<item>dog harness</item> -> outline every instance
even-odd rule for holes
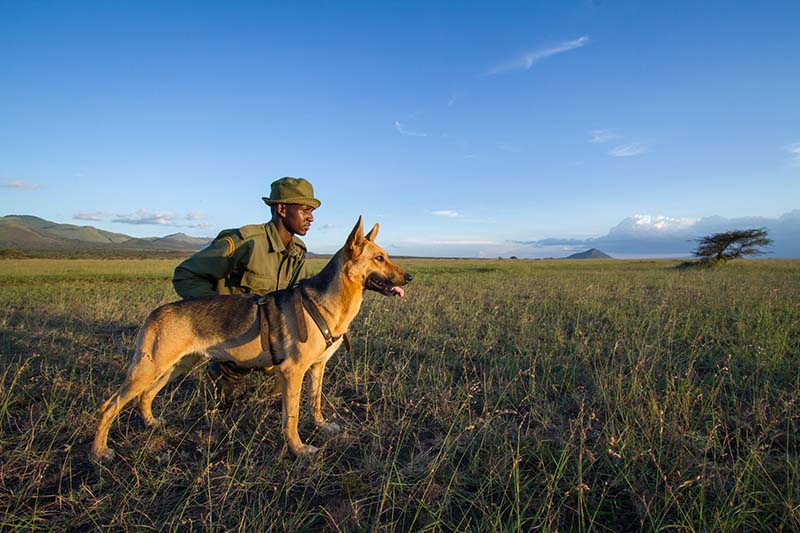
[[[342,337],[347,352],[351,352],[351,345],[346,334],[333,337],[325,320],[314,303],[299,283],[288,289],[273,292],[257,298],[256,302],[258,306],[260,337],[263,351],[272,355],[273,365],[278,365],[284,361],[277,358],[277,354],[272,350],[272,346],[281,346],[292,339],[283,339],[289,333],[285,330],[288,326],[284,320],[281,308],[290,308],[294,311],[297,338],[301,342],[307,342],[308,334],[303,308],[307,311],[324,337],[327,348]]]

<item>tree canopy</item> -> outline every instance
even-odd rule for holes
[[[768,233],[765,228],[736,230],[714,234],[697,239],[699,244],[696,249],[691,252],[703,261],[718,262],[723,262],[745,256],[758,255],[766,253],[759,248],[770,245],[773,241],[767,237]]]

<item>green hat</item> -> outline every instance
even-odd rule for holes
[[[298,204],[307,205],[317,209],[321,205],[320,201],[314,197],[313,187],[308,181],[302,178],[284,177],[271,183],[271,191],[269,197],[262,197],[262,200],[268,205],[274,205],[279,203],[288,204]]]

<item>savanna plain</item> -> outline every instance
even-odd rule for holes
[[[110,444],[119,454],[111,464],[94,464],[88,457],[98,406],[122,383],[138,327],[153,308],[176,299],[169,278],[179,259],[0,259],[0,530],[46,530],[443,531],[800,530],[800,260],[741,260],[716,268],[678,268],[677,261],[408,260],[397,261],[415,275],[402,300],[369,293],[351,331],[352,353],[341,349],[327,365],[322,410],[344,430],[332,439],[314,429],[310,413],[301,413],[301,436],[321,451],[311,458],[296,458],[287,449],[280,428],[280,402],[270,373],[248,375],[232,408],[219,410],[201,368],[166,387],[154,402],[155,414],[166,418],[167,426],[147,428],[131,404],[110,429]],[[311,270],[320,270],[325,261],[314,258]]]

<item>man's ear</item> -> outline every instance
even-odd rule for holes
[[[377,222],[370,231],[365,237],[366,240],[374,242],[378,234],[379,229],[379,225]]]
[[[356,224],[348,237],[344,247],[349,258],[350,257],[356,257],[360,254],[362,246],[361,246],[364,240],[362,218],[360,215]]]

